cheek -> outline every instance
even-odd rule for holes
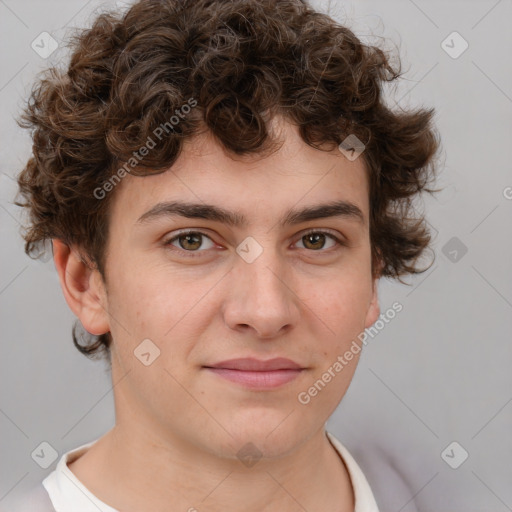
[[[159,361],[175,371],[189,355],[203,332],[211,322],[218,308],[216,303],[212,303],[211,296],[205,297],[205,290],[214,287],[215,281],[188,277],[182,273],[170,273],[161,268],[145,269],[146,270],[118,271],[115,276],[116,281],[109,294],[109,311],[111,315],[111,328],[112,334],[126,365],[133,356],[134,350],[146,339],[152,340],[161,352]]]
[[[322,291],[314,294],[309,293],[306,302],[317,317],[322,321],[337,340],[342,340],[351,335],[357,335],[364,330],[365,320],[371,299],[371,281],[361,275],[359,280],[333,280],[323,287]]]
[[[112,284],[109,288],[108,299],[108,307],[111,320],[111,330],[114,340],[122,340],[123,347],[132,350],[146,338],[153,339],[157,345],[161,344],[162,337],[176,322],[181,313],[179,300],[173,299],[174,291],[160,280],[154,279],[152,274],[133,267],[129,269],[118,268],[112,275]]]
[[[306,391],[306,398],[311,398],[317,408],[323,411],[327,417],[332,413],[346,392],[355,373],[361,353],[361,341],[357,338],[364,330],[365,319],[370,299],[370,292],[359,283],[338,281],[327,288],[321,295],[317,295],[311,299],[315,306],[311,308],[317,317],[316,325],[321,325],[320,331],[328,334],[320,336],[316,330],[315,341],[319,350],[317,361],[317,368]],[[360,278],[364,283],[364,275]]]

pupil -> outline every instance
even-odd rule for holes
[[[318,244],[319,240],[323,237],[323,235],[319,233],[315,234],[310,234],[305,237],[308,239],[312,239],[313,241],[313,245]]]
[[[183,248],[198,248],[197,245],[200,245],[200,241],[198,244],[197,240],[199,240],[199,236],[196,234],[188,234],[183,236],[183,237],[186,240],[185,245],[186,245],[190,243],[194,244],[194,241],[190,242],[191,240],[196,239],[195,246],[196,244],[196,247],[183,247],[183,244],[182,245]]]

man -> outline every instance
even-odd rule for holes
[[[339,440],[325,430],[325,423],[343,397],[354,374],[362,344],[361,334],[379,319],[378,279],[419,272],[415,264],[431,240],[423,219],[412,211],[410,199],[427,188],[438,143],[431,125],[433,110],[394,113],[381,102],[381,82],[399,77],[380,48],[364,46],[353,33],[299,0],[138,1],[125,14],[103,14],[77,39],[67,72],[53,72],[35,87],[25,117],[25,126],[34,128],[34,154],[19,177],[20,191],[31,214],[31,225],[25,236],[27,254],[44,240],[52,239],[55,264],[66,301],[92,339],[83,346],[73,332],[74,344],[87,356],[104,355],[111,365],[116,415],[116,426],[99,439],[66,453],[38,491],[35,506],[62,511],[288,511],[377,512],[377,502],[359,466]]]

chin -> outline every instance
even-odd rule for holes
[[[232,436],[224,436],[224,442],[229,441],[221,449],[223,456],[232,457],[247,453],[249,457],[253,451],[255,456],[270,458],[279,458],[287,455],[313,435],[319,427],[311,425],[298,415],[297,411],[287,416],[291,411],[274,411],[270,413],[258,412],[258,416],[250,420],[240,418],[238,422],[232,418],[228,430]]]

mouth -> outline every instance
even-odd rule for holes
[[[254,389],[272,389],[280,387],[294,380],[306,369],[290,359],[282,358],[277,358],[265,361],[252,358],[244,358],[225,361],[209,366],[204,366],[204,368],[222,378],[246,387]]]

